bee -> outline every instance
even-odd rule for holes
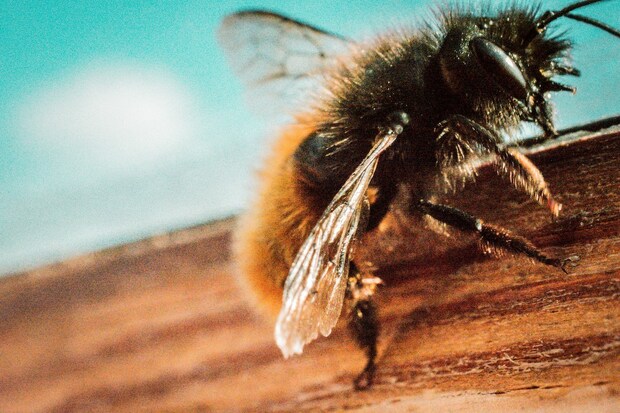
[[[540,171],[525,155],[505,144],[504,136],[526,121],[539,126],[547,138],[556,137],[549,92],[575,90],[555,80],[558,75],[578,76],[580,72],[569,63],[570,40],[548,32],[549,25],[561,17],[582,21],[620,37],[619,31],[598,21],[572,12],[602,0],[587,0],[574,3],[558,11],[540,11],[540,6],[487,7],[479,11],[460,6],[440,12],[435,21],[416,31],[396,30],[369,42],[358,43],[274,13],[263,11],[242,11],[225,18],[218,36],[234,68],[250,89],[252,100],[277,111],[305,91],[314,92],[313,100],[296,114],[294,123],[283,130],[266,160],[256,201],[240,221],[235,240],[236,254],[246,285],[275,317],[275,341],[285,357],[302,353],[304,347],[320,335],[329,336],[347,302],[353,336],[368,358],[365,367],[353,383],[358,390],[371,386],[375,372],[379,323],[373,296],[380,279],[357,269],[354,249],[363,234],[377,228],[399,191],[406,190],[411,201],[406,209],[467,233],[474,233],[488,249],[521,254],[539,262],[565,270],[573,259],[551,258],[526,239],[451,206],[435,202],[437,195],[459,189],[465,181],[475,180],[477,159],[492,158],[495,169],[513,186],[558,215],[562,206],[555,200]]]

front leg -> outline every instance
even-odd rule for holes
[[[437,125],[438,163],[444,168],[449,168],[464,163],[468,154],[481,155],[491,154],[496,156],[495,167],[499,174],[508,178],[514,187],[525,192],[533,199],[542,204],[546,203],[553,216],[558,216],[562,206],[555,201],[542,174],[534,164],[524,155],[514,148],[505,148],[500,145],[500,139],[493,132],[465,116],[455,115]]]
[[[505,229],[488,224],[477,218],[463,211],[453,207],[445,205],[432,203],[426,200],[419,200],[415,206],[415,208],[439,221],[458,229],[464,232],[475,233],[480,236],[480,241],[485,250],[494,250],[499,249],[514,253],[523,254],[531,258],[544,264],[560,268],[566,273],[568,264],[576,260],[576,258],[561,259],[548,257],[526,238],[516,235]]]

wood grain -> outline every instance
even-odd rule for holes
[[[519,194],[486,167],[477,182],[455,196],[443,200],[527,237],[553,256],[580,255],[579,265],[568,274],[518,257],[489,258],[478,251],[475,239],[452,233],[449,238],[426,229],[418,216],[405,221],[397,206],[376,233],[366,239],[361,260],[386,281],[378,296],[382,326],[377,384],[371,391],[354,392],[350,383],[365,361],[341,325],[330,337],[313,342],[302,356],[283,361],[272,340],[272,327],[255,314],[235,281],[229,248],[233,218],[81,257],[0,280],[0,412],[163,411],[449,411],[620,411],[620,135],[617,128],[581,137],[571,137],[552,146],[530,149],[532,160],[539,166],[564,209],[560,218],[552,222],[547,211]]]

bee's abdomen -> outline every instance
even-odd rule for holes
[[[275,318],[281,306],[283,285],[296,254],[325,208],[320,191],[308,185],[305,174],[310,173],[301,168],[297,159],[298,148],[313,131],[312,127],[304,124],[294,126],[285,131],[276,143],[260,175],[260,185],[258,196],[248,210],[240,219],[236,233],[235,252],[243,283],[261,308],[269,315]],[[321,163],[316,158],[314,163]]]

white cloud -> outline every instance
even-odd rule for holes
[[[254,181],[250,179],[249,165],[259,159],[261,129],[255,122],[234,122],[239,117],[236,112],[205,96],[201,96],[202,108],[194,103],[193,92],[167,72],[131,65],[90,64],[40,88],[17,104],[12,126],[25,161],[16,168],[16,179],[21,185],[12,185],[6,197],[0,197],[0,223],[4,237],[0,238],[0,274],[68,257],[75,254],[141,238],[147,235],[195,224],[240,210]]]
[[[197,109],[191,96],[183,85],[165,71],[125,64],[91,63],[63,79],[47,84],[24,100],[18,108],[15,120],[15,132],[20,141],[28,151],[40,154],[71,167],[87,165],[96,169],[134,170],[168,157],[183,145],[194,144],[201,128]]]

